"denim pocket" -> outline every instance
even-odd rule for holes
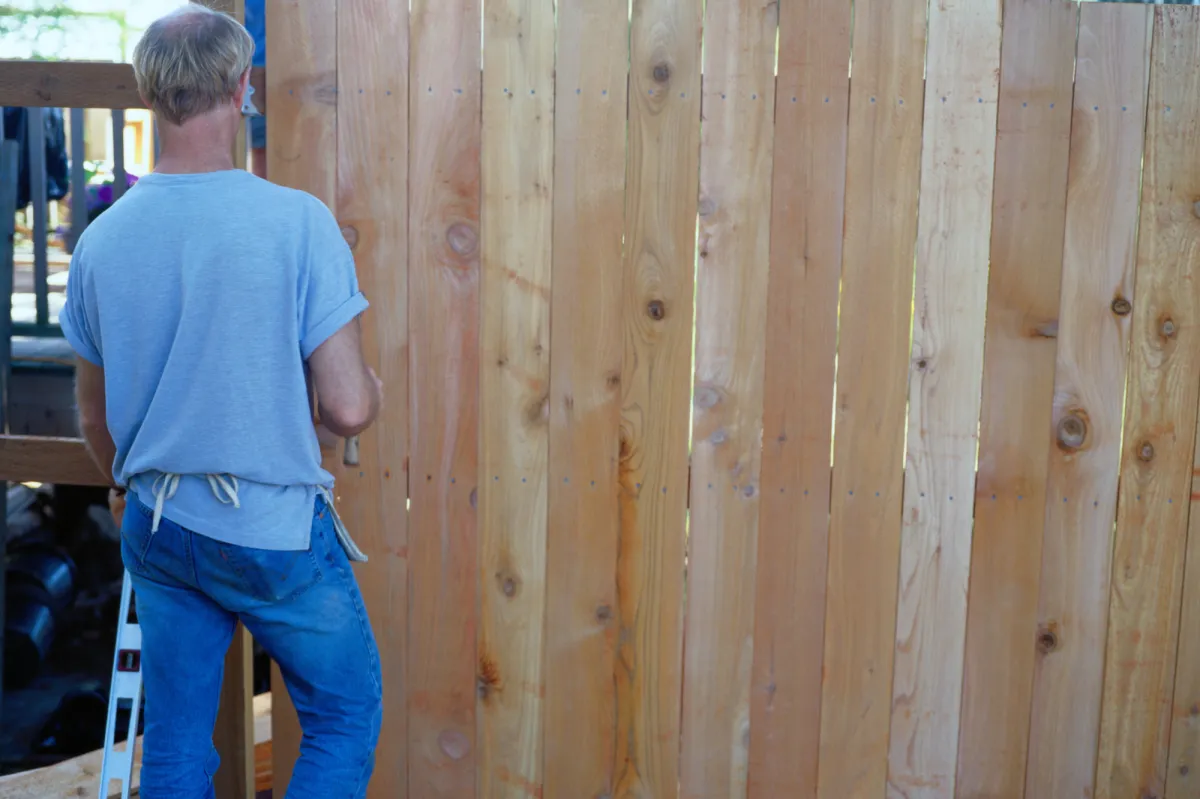
[[[263,550],[220,543],[216,548],[220,558],[237,577],[243,591],[249,596],[265,602],[279,602],[297,598],[322,580],[323,576],[311,545],[307,550]]]
[[[144,573],[146,558],[155,535],[151,531],[152,524],[150,512],[131,494],[127,501],[127,511],[132,510],[136,512],[126,512],[122,519],[121,539],[122,545],[122,558],[126,569],[135,573]]]

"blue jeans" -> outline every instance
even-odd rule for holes
[[[302,745],[285,799],[359,799],[365,796],[382,718],[380,662],[376,645],[350,564],[335,535],[331,514],[318,496],[308,551],[267,551],[229,545],[189,531],[163,518],[157,532],[150,533],[152,512],[130,492],[122,525],[122,557],[131,577],[142,635],[145,723],[140,795],[145,799],[214,799],[213,776],[220,762],[212,742],[226,652],[239,619],[279,665],[303,729]]]

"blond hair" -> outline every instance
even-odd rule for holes
[[[232,98],[242,75],[250,68],[255,46],[252,38],[243,26],[229,16],[195,3],[189,3],[152,23],[134,49],[133,66],[140,94],[155,113],[172,124],[181,125],[193,117],[206,113]]]

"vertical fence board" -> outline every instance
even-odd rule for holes
[[[1200,726],[1197,722],[1200,715],[1200,591],[1195,576],[1200,568],[1200,500],[1200,464],[1195,460],[1200,454],[1200,423],[1198,423],[1194,449],[1182,604],[1174,685],[1165,796],[1171,799],[1200,795]]]
[[[332,3],[313,4],[295,0],[266,0],[268,62],[273,65],[267,76],[269,95],[276,98],[271,107],[271,123],[268,127],[268,172],[273,182],[309,192],[336,211],[337,122],[336,93],[337,50],[336,6]],[[273,786],[280,795],[285,792],[299,748],[301,734],[297,717],[278,668],[273,664],[271,680],[273,697],[272,714]],[[331,452],[324,452],[327,461],[336,460]],[[333,465],[335,477],[340,474]]]
[[[1035,626],[1044,506],[1055,361],[1078,6],[1070,0],[1009,0],[1005,5],[992,209],[991,262],[988,287],[978,473],[967,619],[957,791],[960,796],[1020,797],[1023,791],[1034,657],[1032,630]]]
[[[614,796],[641,795],[670,799],[678,795],[685,534],[687,519],[688,451],[700,117],[700,65],[702,0],[633,0],[630,36],[631,54],[625,222],[622,399],[618,486],[620,531],[617,567],[616,746],[618,757]]]
[[[851,7],[849,0],[798,0],[781,4],[773,163],[773,197],[764,397],[761,518],[759,527],[754,659],[751,699],[750,796],[771,799],[781,796],[809,799],[816,796],[830,499],[830,457],[845,186]]]
[[[1144,6],[1095,3],[1081,5],[1071,139],[1053,416],[1047,433],[1054,441],[1049,456],[1037,621],[1036,651],[1026,779],[1027,799],[1091,796],[1094,782],[1107,613],[1112,527],[1114,521],[1129,330],[1149,54],[1149,16]],[[1034,630],[1029,630],[1029,645],[1034,645]]]
[[[547,563],[546,719],[545,796],[611,796],[614,782],[616,706],[614,677],[616,634],[616,572],[620,526],[617,500],[622,346],[622,243],[624,220],[626,90],[629,59],[627,6],[605,0],[568,0],[559,4],[556,72],[554,226],[552,295],[549,520]]]
[[[747,790],[757,528],[760,497],[761,436],[772,165],[774,57],[777,34],[778,4],[744,0],[709,0],[706,4],[700,169],[694,415],[682,729],[680,790],[685,797],[744,796]]]
[[[1200,266],[1200,231],[1193,206],[1200,194],[1200,166],[1193,153],[1200,125],[1200,18],[1189,8],[1158,7],[1155,16],[1131,353],[1110,607],[1096,791],[1098,799],[1164,795],[1165,779],[1187,517],[1200,365],[1200,298],[1196,288]]]
[[[409,188],[410,460],[410,598],[408,634],[409,796],[474,796],[476,720],[477,547],[475,502],[478,455],[480,138],[480,0],[451,3],[415,0],[411,13],[411,35]]]
[[[893,796],[947,798],[954,794],[960,711],[982,369],[995,155],[1001,31],[1000,6],[992,2],[957,6],[930,5],[923,157],[920,195],[908,439],[888,784]]]
[[[360,436],[359,463],[343,468],[337,490],[344,520],[371,561],[356,572],[378,647],[382,671],[384,712],[370,793],[371,797],[402,797],[407,787],[407,718],[405,684],[407,620],[407,485],[406,474],[408,418],[407,260],[408,42],[408,7],[385,0],[338,0],[337,85],[338,218],[344,235],[352,246],[362,289],[378,309],[363,316],[363,352],[385,386],[386,402],[375,425]]]
[[[927,4],[922,0],[857,0],[854,15],[854,60],[850,95],[844,243],[836,400],[819,775],[819,795],[825,799],[881,796],[885,788],[903,480],[904,422],[921,145],[923,81]]]
[[[551,263],[555,41],[555,8],[549,0],[485,0],[483,81],[481,355],[479,531],[481,603],[478,676],[479,795],[521,797],[541,791],[543,776],[543,640],[547,507]]]

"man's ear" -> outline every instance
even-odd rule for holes
[[[239,79],[237,88],[233,97],[234,104],[239,111],[242,109],[248,88],[250,79],[251,69],[248,68]]]

